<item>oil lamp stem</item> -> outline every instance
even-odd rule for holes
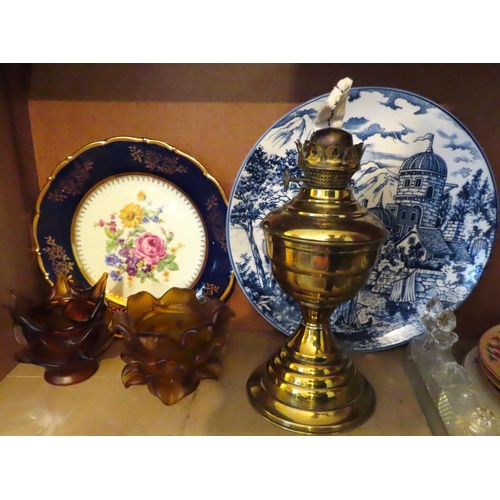
[[[326,308],[316,308],[302,304],[298,306],[301,310],[302,318],[300,325],[288,344],[288,347],[305,358],[309,357],[319,362],[324,358],[325,361],[333,356],[337,356],[340,350],[330,328],[329,323],[330,318],[336,307]]]

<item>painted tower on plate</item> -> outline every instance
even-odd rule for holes
[[[419,260],[444,259],[455,259],[462,262],[471,260],[463,244],[462,231],[459,222],[449,222],[443,224],[441,212],[443,197],[458,186],[447,182],[448,169],[445,160],[433,151],[433,134],[428,134],[415,140],[429,140],[429,146],[425,151],[412,155],[404,161],[400,169],[397,190],[392,203],[388,203],[384,209],[381,199],[377,206],[370,209],[385,221],[387,227],[392,232],[396,247],[409,251],[410,247],[420,244],[422,248],[422,253]]]
[[[454,184],[447,184],[447,167],[444,159],[433,151],[433,134],[429,134],[416,140],[429,140],[429,146],[425,152],[418,153],[406,159],[400,167],[398,188],[393,203],[388,204],[387,208],[396,219],[398,227],[397,234],[400,238],[416,227],[435,228],[440,227],[442,222],[439,216],[439,211],[444,194],[445,194],[458,186]]]

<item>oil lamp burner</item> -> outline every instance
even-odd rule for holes
[[[280,426],[296,432],[308,434],[326,434],[344,432],[362,424],[369,418],[375,408],[375,395],[369,383],[356,369],[349,357],[342,350],[330,329],[330,316],[340,304],[353,298],[366,282],[375,263],[387,232],[382,222],[358,203],[348,185],[352,176],[359,168],[364,144],[353,145],[352,134],[337,127],[339,120],[332,106],[327,112],[326,127],[319,128],[303,144],[297,141],[298,165],[304,173],[304,178],[291,179],[285,171],[285,188],[290,180],[304,182],[298,195],[281,207],[269,213],[261,223],[274,276],[283,291],[298,303],[302,318],[294,334],[281,349],[251,375],[247,384],[248,396],[253,406],[268,420]],[[339,94],[336,104],[342,121],[350,82]]]

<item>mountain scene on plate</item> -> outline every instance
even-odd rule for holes
[[[363,142],[365,147],[361,168],[353,177],[352,188],[359,203],[380,218],[390,232],[367,284],[354,299],[341,305],[333,314],[331,324],[338,338],[347,350],[378,350],[404,342],[421,332],[420,317],[429,298],[437,293],[448,308],[455,309],[465,300],[483,272],[494,242],[497,222],[497,206],[496,191],[490,169],[479,147],[466,130],[443,110],[416,96],[386,89],[369,90],[352,89],[343,126],[353,134],[354,143]],[[289,167],[292,177],[302,177],[302,172],[297,166],[296,140],[305,141],[314,130],[314,119],[326,100],[324,96],[290,113],[268,131],[248,157],[240,173],[231,201],[229,225],[232,254],[238,256],[235,263],[237,277],[252,303],[269,322],[285,333],[292,334],[301,319],[297,305],[283,293],[273,278],[260,224],[266,214],[294,197],[300,187],[296,182],[287,192],[283,186],[283,172]]]
[[[368,205],[368,200],[374,205],[383,197],[388,200],[393,199],[397,189],[399,176],[397,170],[395,171],[389,167],[380,166],[371,161],[363,165],[357,173],[353,177],[353,190],[360,202],[364,204],[361,199],[366,200]]]
[[[309,138],[309,136],[314,128],[314,120],[317,114],[317,110],[312,107],[292,113],[284,122],[279,122],[268,134],[267,139],[268,147],[265,148],[269,152],[281,152],[282,148],[293,146],[298,139],[302,143]]]

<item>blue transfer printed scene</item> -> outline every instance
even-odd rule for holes
[[[364,141],[365,147],[361,168],[353,178],[352,188],[359,202],[382,220],[390,233],[367,283],[354,299],[341,305],[332,316],[331,327],[344,347],[348,351],[375,351],[404,343],[422,332],[419,319],[429,298],[437,293],[448,308],[455,309],[466,299],[482,274],[494,244],[497,225],[497,195],[491,170],[480,148],[465,127],[446,111],[424,98],[397,90],[371,87],[352,89],[346,109],[344,128],[353,134],[355,143]],[[301,177],[301,171],[296,166],[295,140],[306,141],[314,129],[314,120],[327,96],[321,96],[292,111],[266,132],[244,162],[233,188],[229,207],[228,230],[230,254],[237,278],[249,300],[268,321],[285,334],[292,334],[300,321],[300,314],[294,301],[284,294],[272,277],[259,224],[266,214],[295,196],[298,186],[294,185],[286,192],[283,187],[283,171],[290,167],[292,177]]]

